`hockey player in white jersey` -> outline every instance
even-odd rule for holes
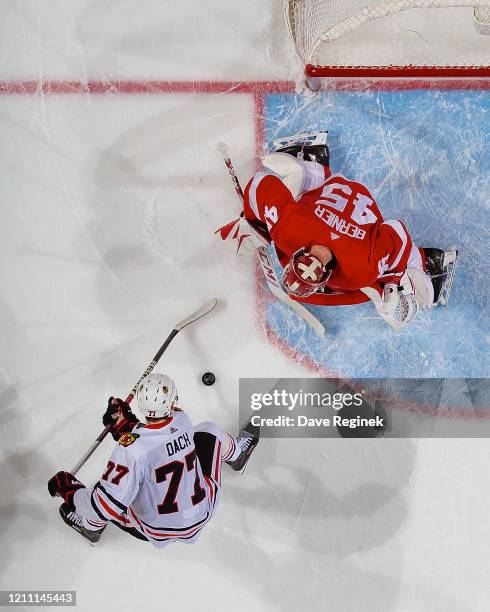
[[[60,471],[48,481],[49,494],[63,497],[64,502],[60,507],[60,514],[64,521],[94,544],[99,540],[109,521],[139,539],[150,541],[155,547],[163,547],[174,541],[192,543],[196,540],[216,509],[221,485],[221,463],[225,462],[238,471],[244,468],[259,439],[259,429],[248,423],[236,438],[222,431],[213,422],[206,422],[194,427],[186,413],[176,406],[177,393],[174,381],[167,376],[154,373],[146,378],[138,390],[137,397],[140,412],[146,419],[141,423],[122,399],[110,398],[107,410],[103,417],[104,426],[111,424],[111,433],[118,444],[112,453],[100,479],[93,487],[87,487],[68,472]]]

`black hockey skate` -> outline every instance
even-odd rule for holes
[[[234,471],[242,471],[246,466],[253,451],[259,442],[260,434],[260,426],[253,426],[250,419],[240,431],[237,437],[237,444],[241,451],[239,456],[233,461],[225,461]]]
[[[99,530],[95,531],[89,530],[84,527],[82,517],[74,511],[70,510],[68,504],[64,503],[60,506],[59,511],[60,515],[64,522],[79,533],[90,542],[90,544],[94,546],[100,539],[106,527],[105,526]]]
[[[306,161],[316,161],[322,165],[329,166],[329,149],[327,144],[327,130],[320,132],[316,132],[299,134],[281,139],[274,140],[270,152],[281,152],[289,154],[296,158],[304,159]]]
[[[279,149],[275,152],[282,152],[287,153],[295,157],[299,156],[306,161],[315,161],[324,166],[329,166],[329,150],[327,145],[295,145]]]
[[[434,290],[434,305],[440,304],[445,306],[448,302],[454,278],[456,267],[458,254],[457,250],[446,251],[436,248],[423,248],[425,255],[427,272],[431,279]]]

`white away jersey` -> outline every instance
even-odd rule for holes
[[[219,486],[219,470],[216,470],[216,478],[206,478],[203,474],[194,443],[194,428],[188,416],[183,411],[174,411],[171,417],[162,423],[149,425],[138,423],[130,433],[124,434],[112,454],[100,481],[91,489],[83,489],[77,493],[74,500],[77,510],[86,515],[87,502],[91,504],[92,516],[95,520],[116,520],[141,532],[158,548],[175,539],[184,541],[194,539],[211,516],[216,502]]]

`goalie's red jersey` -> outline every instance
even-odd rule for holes
[[[403,223],[397,220],[385,221],[375,200],[366,186],[358,182],[350,180],[339,174],[331,175],[330,168],[325,168],[325,181],[320,187],[304,193],[296,203],[290,192],[276,175],[265,172],[258,172],[246,186],[244,210],[246,218],[252,222],[260,222],[265,225],[274,243],[280,262],[284,266],[298,248],[324,245],[330,248],[337,262],[327,285],[330,289],[340,292],[352,292],[367,286],[380,287],[379,283],[392,282],[405,270],[412,248],[412,241]]]

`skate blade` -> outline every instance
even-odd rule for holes
[[[100,539],[96,541],[93,541],[88,538],[76,527],[72,525],[69,525],[72,529],[82,537],[84,541],[88,543],[91,547],[96,547]]]
[[[91,547],[96,547],[100,539],[96,541],[93,541],[86,537],[80,529],[66,521],[62,515],[61,519],[62,518],[67,526],[68,526],[80,536],[82,537],[84,541],[89,543]]]
[[[296,134],[289,137],[280,138],[272,141],[271,150],[272,152],[280,148],[296,145],[305,145],[309,146],[318,145],[327,145],[328,131],[324,131],[312,132],[308,132]]]
[[[454,280],[456,270],[457,266],[458,256],[458,251],[456,250],[445,252],[443,267],[446,271],[446,279],[441,291],[438,301],[438,305],[439,304],[445,307],[448,303]]]
[[[242,475],[243,476],[248,465],[249,465],[253,452],[249,457],[242,469],[240,471],[240,475]]]
[[[259,436],[257,436],[256,440],[244,465],[239,471],[241,475],[243,475],[250,461],[259,442]]]

